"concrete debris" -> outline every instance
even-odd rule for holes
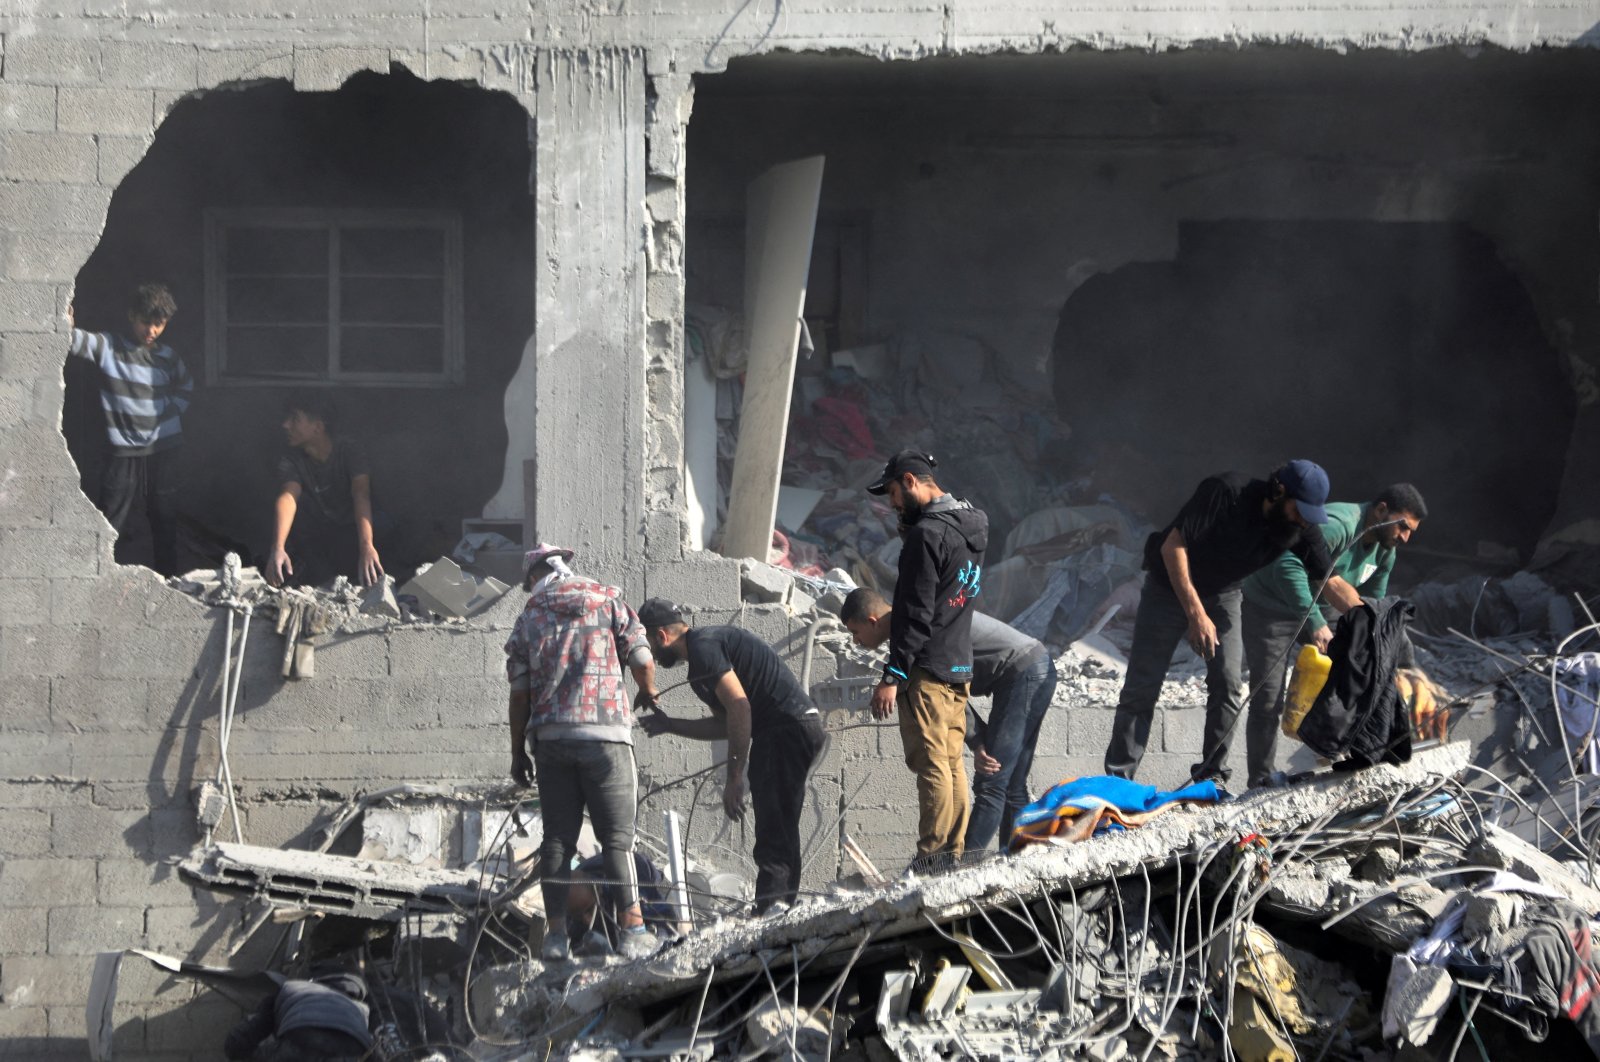
[[[772,565],[757,561],[745,560],[740,565],[742,598],[753,603],[784,603],[794,584],[785,571]]]
[[[365,615],[398,620],[402,615],[395,593],[395,581],[392,576],[383,575],[379,580],[363,592],[360,612]]]
[[[450,558],[441,558],[431,564],[419,568],[413,578],[398,589],[397,596],[414,598],[421,610],[443,617],[468,618],[484,610],[509,591],[509,586],[492,577],[486,577],[481,580],[465,572]]]
[[[1383,1009],[1383,1030],[1386,1038],[1418,1046],[1426,1045],[1446,1011],[1455,990],[1454,980],[1444,967],[1429,965],[1419,966],[1406,955],[1394,956]]]

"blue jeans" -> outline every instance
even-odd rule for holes
[[[965,838],[964,850],[969,853],[989,848],[998,831],[1001,848],[1009,843],[1013,823],[1020,810],[1032,801],[1027,784],[1042,721],[1052,701],[1058,678],[1054,663],[1046,652],[993,694],[993,707],[983,735],[983,748],[1002,765],[994,775],[976,774],[973,786],[973,806]]]

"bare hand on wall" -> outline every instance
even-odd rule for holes
[[[287,578],[294,574],[293,566],[288,555],[282,547],[276,547],[269,553],[266,566],[265,577],[272,586],[283,586]]]

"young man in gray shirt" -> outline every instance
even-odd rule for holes
[[[970,694],[992,697],[992,708],[986,724],[968,705],[967,740],[976,760],[972,809],[963,841],[966,853],[988,849],[999,835],[999,848],[1008,844],[1016,814],[1030,802],[1028,779],[1043,718],[1051,703],[1058,679],[1054,663],[1043,644],[991,616],[975,612],[972,617],[971,638],[973,667]],[[866,648],[879,648],[889,637],[892,607],[879,592],[861,587],[846,597],[840,615],[857,643]]]

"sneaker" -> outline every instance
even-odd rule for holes
[[[645,958],[655,953],[661,944],[656,935],[643,925],[622,929],[619,935],[618,952],[625,958],[632,960]]]
[[[609,941],[602,932],[592,930],[585,934],[577,947],[578,954],[584,957],[606,957],[613,954],[613,950]]]
[[[548,963],[567,962],[570,957],[570,948],[567,933],[560,931],[546,933],[541,950],[541,957],[544,962]]]

